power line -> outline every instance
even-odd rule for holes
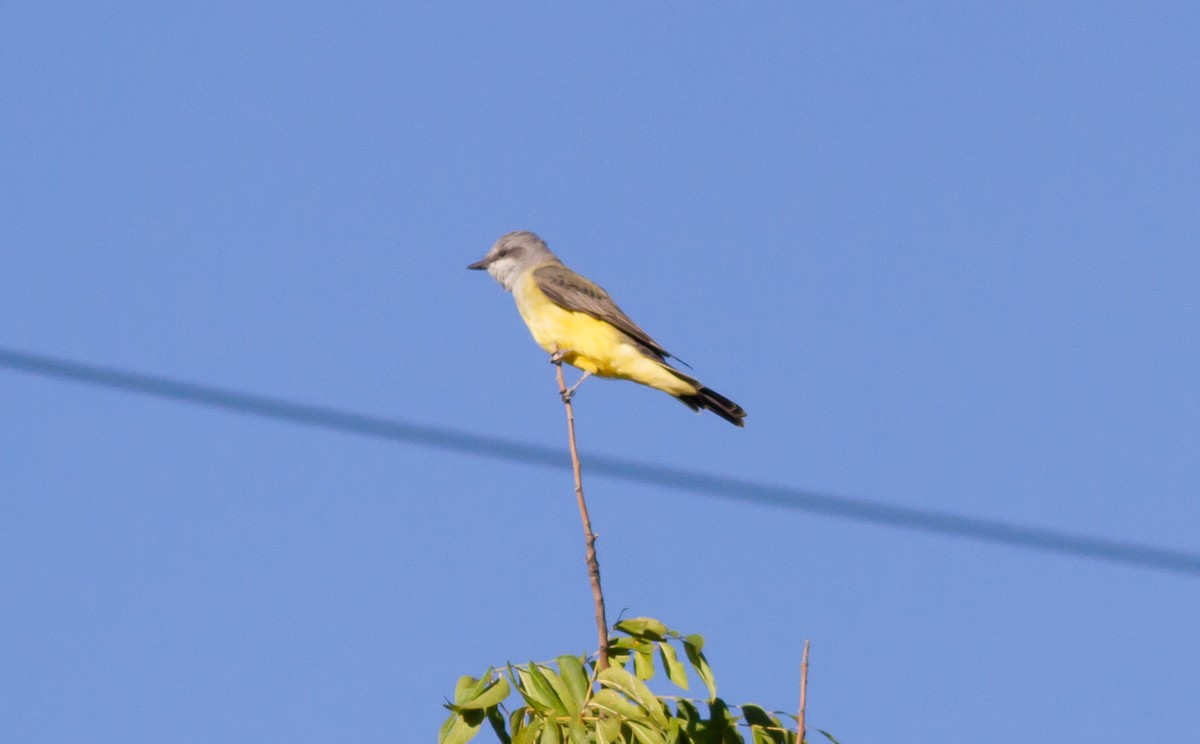
[[[1186,575],[1200,576],[1200,553],[1085,535],[810,491],[602,455],[591,455],[586,459],[589,473],[732,500],[814,513],[847,520],[1043,551]],[[61,379],[300,424],[443,450],[557,469],[570,468],[566,453],[550,447],[452,429],[363,415],[332,408],[301,403],[7,349],[0,347],[0,366],[38,376]]]

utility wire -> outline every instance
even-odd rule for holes
[[[857,522],[937,534],[1200,577],[1200,553],[1086,535],[804,490],[602,455],[587,457],[588,472],[621,480],[643,483],[725,499],[813,513]],[[201,405],[251,415],[437,449],[557,469],[568,469],[571,464],[564,451],[535,444],[452,429],[363,415],[340,410],[18,351],[0,347],[0,367],[31,374]]]

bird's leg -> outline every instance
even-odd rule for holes
[[[585,370],[579,380],[569,388],[562,390],[561,396],[564,403],[569,403],[573,397],[576,391],[585,379],[592,374]],[[565,352],[555,347],[550,356],[551,363],[561,368],[562,363],[565,361]],[[559,376],[560,385],[562,385],[562,375],[560,369]]]
[[[573,397],[576,391],[585,379],[587,379],[592,373],[585,370],[579,380],[572,386],[562,393],[563,402],[565,403],[569,402]]]

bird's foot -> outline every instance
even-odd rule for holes
[[[569,403],[575,395],[576,391],[585,379],[586,379],[592,374],[585,371],[581,377],[576,383],[566,390],[562,391],[561,396],[564,403],[565,404]]]

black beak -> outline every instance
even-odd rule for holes
[[[471,270],[483,270],[487,268],[488,262],[486,259],[484,259],[471,264],[467,268]]]

